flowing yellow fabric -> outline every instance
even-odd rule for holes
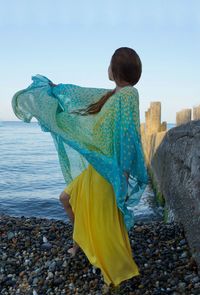
[[[71,196],[69,201],[73,211],[75,219],[74,221],[73,240],[77,242],[85,254],[92,265],[101,269],[101,272],[104,278],[104,282],[108,285],[112,284],[117,286],[123,281],[140,274],[138,267],[133,258],[128,233],[126,229],[121,211],[118,209],[114,192],[112,185],[103,177],[97,172],[91,164],[79,175],[63,190]]]

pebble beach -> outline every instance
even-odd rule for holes
[[[129,231],[129,235],[134,259],[140,270],[141,275],[122,282],[117,288],[107,287],[104,282],[100,270],[91,265],[81,248],[73,258],[68,254],[67,249],[72,246],[72,235],[73,229],[71,223],[53,219],[48,219],[32,217],[28,218],[23,216],[17,217],[2,214],[0,217],[0,294],[5,295],[25,294],[42,295],[47,294],[51,295],[78,294],[94,294],[98,295],[105,294],[125,294],[134,295],[141,294],[145,295],[150,294],[195,295],[200,295],[200,278],[197,271],[197,266],[191,254],[182,228],[175,223],[165,223],[162,221],[154,221],[146,223],[139,221],[135,223],[134,227]]]

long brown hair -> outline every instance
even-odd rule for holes
[[[111,59],[111,69],[113,76],[114,79],[117,84],[123,82],[125,82],[133,86],[139,81],[142,71],[142,64],[140,58],[134,49],[126,47],[121,47],[117,49],[116,49]],[[111,96],[115,93],[116,89],[116,88],[110,91],[109,91],[104,95],[96,102],[91,104],[86,108],[81,109],[74,111],[70,113],[75,113],[81,115],[89,115],[98,113],[109,98]]]

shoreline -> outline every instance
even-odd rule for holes
[[[81,294],[114,294],[110,291],[106,292],[102,275],[99,269],[93,267],[89,262],[83,251],[81,249],[75,258],[71,258],[66,249],[72,246],[72,236],[73,228],[69,221],[65,221],[45,218],[31,217],[15,217],[3,214],[0,214],[0,294],[39,295],[50,294],[48,295]],[[122,282],[116,294],[126,294],[133,295],[141,294],[146,295],[150,294],[195,295],[200,294],[200,278],[197,272],[197,266],[193,258],[190,253],[189,247],[185,238],[183,228],[175,223],[165,223],[159,220],[146,223],[141,221],[135,222],[135,226],[128,232],[134,259],[140,270],[141,275]]]

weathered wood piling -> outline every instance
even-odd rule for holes
[[[141,123],[141,136],[145,157],[145,158],[147,165],[149,165],[152,157],[158,146],[166,133],[167,129],[167,122],[165,122],[165,121],[161,123],[161,102],[157,101],[158,102],[152,102],[150,103],[150,107],[145,113],[145,123]]]
[[[145,110],[145,122],[140,124],[141,136],[145,157],[145,160],[148,167],[150,164],[153,156],[156,150],[162,141],[167,131],[167,122],[165,121],[161,122],[161,101],[153,101],[155,102],[150,102],[150,106],[146,112]],[[194,109],[186,108],[176,112],[176,126],[187,123],[192,120],[200,120],[200,105],[192,107]]]

